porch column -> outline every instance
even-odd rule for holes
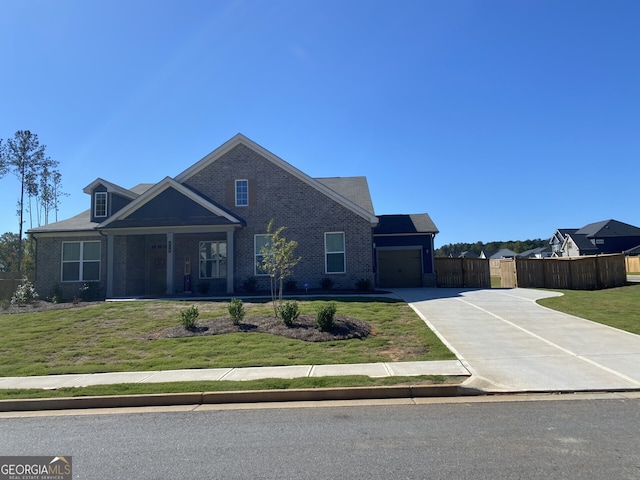
[[[167,246],[166,271],[166,294],[171,296],[174,292],[174,287],[173,283],[174,277],[174,252],[175,248],[174,241],[174,233],[169,231],[166,235]]]
[[[107,275],[106,282],[106,297],[109,298],[113,297],[114,281],[114,265],[115,261],[114,256],[114,234],[107,234],[107,247],[106,270]]]
[[[226,231],[227,249],[227,291],[226,293],[230,294],[234,293],[234,235],[234,231],[235,230],[231,229]]]

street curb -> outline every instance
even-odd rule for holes
[[[468,395],[478,395],[478,392],[464,387],[459,383],[449,385],[431,385],[335,388],[243,391],[132,395],[97,396],[32,399],[0,400],[0,412],[106,408],[187,405],[245,403],[290,402],[299,401],[355,400],[399,398],[448,397]]]

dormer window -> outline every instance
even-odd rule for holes
[[[94,196],[94,217],[107,217],[107,192],[96,192]]]

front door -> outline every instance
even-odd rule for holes
[[[167,249],[166,240],[163,238],[159,241],[150,242],[148,252],[148,286],[147,290],[150,295],[157,296],[165,295],[167,288],[166,280],[167,272],[167,267],[166,263],[167,259]]]

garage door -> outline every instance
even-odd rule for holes
[[[397,288],[422,287],[421,249],[412,249],[410,250],[378,250],[378,261],[379,279],[380,287],[387,288]]]

